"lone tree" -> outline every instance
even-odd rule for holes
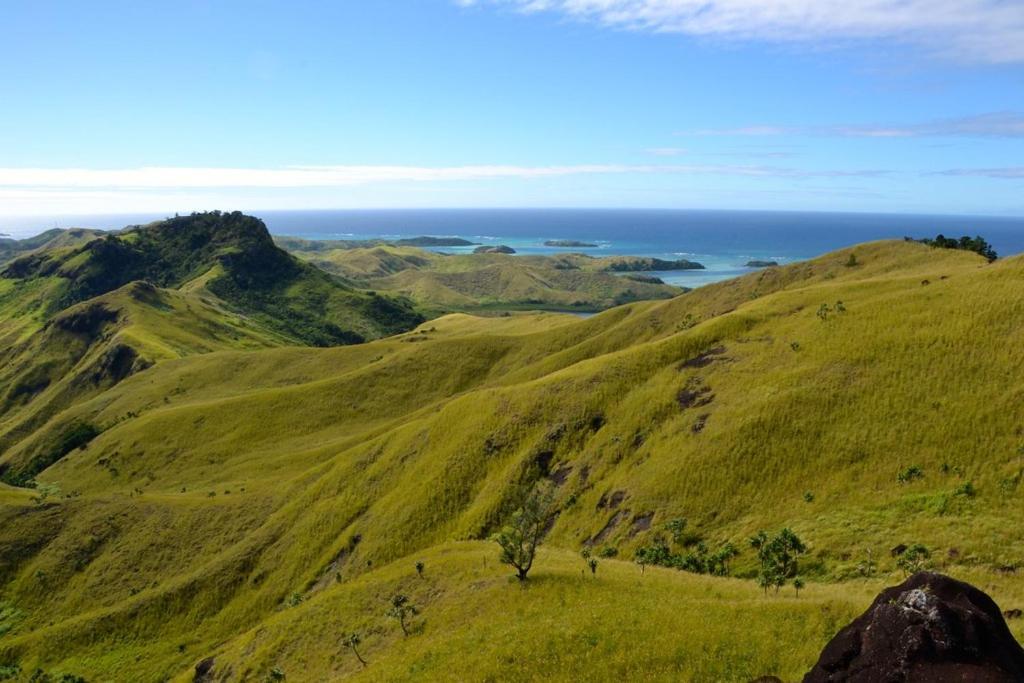
[[[796,592],[796,597],[799,598],[799,594],[800,590],[804,588],[805,584],[801,577],[798,576],[793,579],[793,585]]]
[[[554,488],[550,484],[529,489],[520,506],[511,516],[508,525],[492,537],[501,547],[500,561],[514,568],[518,579],[522,582],[526,579],[534,560],[537,548],[540,543],[554,511]]]
[[[408,597],[401,594],[397,594],[391,598],[391,607],[387,612],[387,616],[391,617],[399,621],[404,636],[408,636],[409,632],[406,620],[412,616],[418,615],[418,609],[410,602]]]
[[[790,529],[784,528],[770,539],[765,531],[761,531],[749,540],[751,546],[757,551],[760,564],[758,583],[766,592],[771,585],[777,592],[788,580],[797,576],[799,556],[804,554],[807,549],[802,540]]]
[[[415,564],[415,568],[418,576],[422,577],[424,572],[425,566],[424,562],[418,560]]]
[[[363,667],[367,667],[367,663],[358,651],[358,647],[361,643],[361,637],[356,631],[343,637],[342,644],[345,648],[350,649]]]

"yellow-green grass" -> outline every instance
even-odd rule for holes
[[[616,258],[592,258],[577,254],[554,256],[512,256],[504,254],[470,254],[446,255],[412,247],[378,246],[350,249],[297,250],[297,255],[328,271],[357,280],[372,288],[400,293],[411,298],[427,311],[468,311],[534,309],[563,309],[593,311],[632,301],[669,298],[680,293],[680,289],[667,285],[636,281],[604,271]]]
[[[578,646],[591,629],[600,637],[590,664],[593,677],[736,677],[775,672],[790,679],[806,669],[831,632],[864,607],[883,582],[852,579],[868,551],[890,583],[898,578],[888,550],[899,543],[925,543],[937,565],[981,585],[1006,607],[1020,606],[1021,596],[999,568],[1021,564],[1022,496],[1015,482],[1021,441],[1024,347],[1008,342],[1024,332],[1024,259],[988,264],[971,254],[889,242],[857,246],[857,266],[847,268],[849,250],[697,290],[671,300],[625,305],[585,320],[553,315],[502,318],[444,317],[398,337],[348,348],[223,351],[165,361],[65,410],[4,456],[23,459],[72,420],[88,420],[110,428],[39,476],[76,496],[38,507],[26,501],[0,504],[0,547],[12,559],[0,575],[3,598],[26,615],[15,630],[0,639],[0,656],[116,680],[132,670],[144,681],[185,672],[201,658],[222,650],[235,675],[279,665],[298,681],[297,657],[333,676],[356,670],[354,659],[323,635],[348,628],[378,629],[382,610],[358,597],[361,585],[376,601],[421,556],[430,568],[453,559],[434,612],[421,641],[367,637],[370,677],[408,676],[415,665],[434,678],[466,659],[466,678],[568,676],[583,656],[572,649],[514,668],[547,641]],[[649,569],[688,610],[661,594],[632,593],[637,567],[604,561],[593,589],[579,584],[578,548],[608,528],[596,545],[616,547],[626,560],[668,520],[682,515],[712,545],[727,539],[741,546],[755,530],[792,526],[812,547],[801,569],[811,582],[806,597],[763,600],[751,580],[720,580]],[[485,551],[479,546],[435,547],[488,535],[514,484],[545,460],[560,475],[559,514],[538,567],[536,602],[516,607],[493,561],[478,600],[464,585]],[[638,618],[686,632],[708,623],[709,639],[676,646],[624,617],[634,601]],[[517,609],[538,617],[522,645],[483,646],[473,638],[510,640]],[[743,660],[743,642],[724,633],[740,621],[751,639],[779,644]],[[567,604],[594,601],[616,618],[573,611],[555,600],[565,585]],[[328,628],[314,618],[287,621],[322,603],[338,613]],[[637,629],[658,642],[649,670],[638,653]],[[735,562],[735,573],[749,578],[757,561],[747,549]],[[900,485],[896,474],[915,464],[925,477]],[[819,319],[818,307],[839,301],[847,310]],[[706,405],[680,405],[683,389],[697,394]],[[302,608],[285,608],[295,593],[309,598]],[[737,670],[711,669],[735,658]],[[703,649],[715,641],[735,650]]]

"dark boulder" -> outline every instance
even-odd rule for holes
[[[1024,680],[1024,651],[1011,634],[998,607],[988,595],[970,585],[939,574],[920,571],[898,586],[886,589],[877,597],[867,611],[842,630],[827,644],[815,666],[804,678],[804,683],[847,681],[858,683],[893,683],[905,681],[998,683]]]

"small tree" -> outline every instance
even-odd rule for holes
[[[805,584],[801,577],[798,576],[793,578],[793,585],[796,593],[796,597],[799,598],[799,594],[800,590],[804,588]]]
[[[897,566],[907,574],[912,574],[927,568],[930,556],[930,552],[923,544],[915,543],[903,551],[897,559]]]
[[[534,561],[536,550],[541,541],[554,510],[554,488],[550,485],[530,489],[521,505],[512,515],[508,525],[492,537],[501,547],[500,561],[514,568],[519,581],[525,581]]]
[[[415,569],[418,576],[422,577],[424,572],[425,566],[424,562],[418,560],[415,564]]]
[[[641,566],[641,574],[644,575],[646,567],[650,562],[650,553],[648,547],[642,547],[636,550],[634,558],[635,562]]]
[[[685,532],[688,523],[686,518],[674,518],[665,523],[664,528],[671,535],[673,542],[680,546],[686,541]]]
[[[406,620],[412,616],[418,615],[418,609],[410,602],[408,597],[401,594],[397,594],[391,598],[391,607],[387,612],[387,616],[391,617],[399,621],[404,636],[408,636],[409,632]]]
[[[596,570],[598,565],[598,561],[595,557],[590,557],[587,561],[587,563],[592,575],[596,578]]]
[[[345,648],[350,649],[363,667],[367,666],[367,663],[358,651],[358,647],[361,643],[361,636],[356,632],[343,636],[342,644]]]
[[[800,538],[790,529],[784,528],[770,539],[765,531],[760,531],[749,540],[750,545],[757,551],[760,564],[758,579],[759,585],[767,592],[768,586],[774,586],[777,592],[785,584],[787,580],[796,576],[798,571],[798,558],[806,552],[806,546]]]

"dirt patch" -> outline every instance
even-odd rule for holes
[[[551,471],[550,470],[551,463],[554,456],[554,452],[550,450],[545,450],[536,454],[533,459],[533,464],[543,477],[550,476]]]
[[[625,509],[617,512],[613,515],[597,534],[584,542],[584,545],[591,546],[602,543],[607,539],[620,523],[628,517],[630,513],[629,509]]]
[[[646,512],[635,516],[632,521],[631,528],[629,534],[631,538],[635,536],[640,532],[649,530],[652,524],[654,513],[652,512]]]
[[[193,683],[206,683],[214,680],[214,669],[215,661],[214,657],[207,657],[195,665],[194,672]]]
[[[549,478],[556,486],[560,486],[564,485],[573,470],[573,466],[567,463],[563,463],[553,472],[551,474]]]
[[[702,368],[707,366],[716,361],[725,360],[729,360],[724,355],[726,351],[725,346],[718,346],[707,351],[699,355],[684,361],[679,365],[679,370],[690,368]]]
[[[704,384],[700,378],[692,378],[683,389],[678,392],[676,399],[681,409],[685,410],[690,408],[704,406],[709,404],[715,399],[710,387]]]
[[[626,491],[618,490],[608,494],[607,492],[601,496],[597,504],[597,509],[606,509],[604,508],[614,509],[618,508],[627,495]]]

